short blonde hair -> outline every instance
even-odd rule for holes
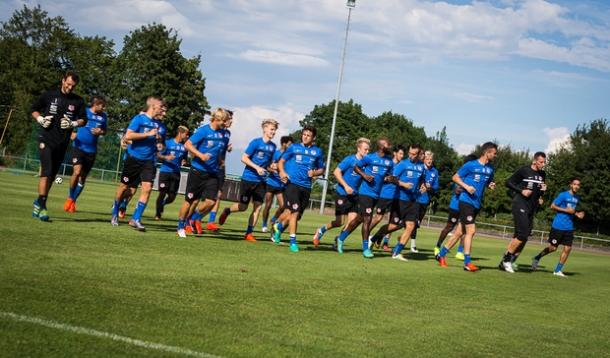
[[[267,119],[263,119],[261,126],[263,128],[268,125],[272,125],[275,126],[276,130],[279,126],[279,122],[274,119],[268,118]]]
[[[179,125],[178,128],[178,132],[185,133],[183,132],[187,132],[188,134],[189,130],[188,127],[187,127],[183,125]]]
[[[229,119],[230,119],[230,117],[229,112],[222,108],[218,108],[212,113],[211,117],[211,121],[214,120],[221,121],[223,122]]]
[[[369,139],[364,137],[359,137],[356,142],[356,146],[359,147],[362,143],[366,143],[370,146],[371,143]]]
[[[428,150],[427,152],[426,150],[424,156],[427,157],[433,158],[434,157],[434,153],[432,151]]]

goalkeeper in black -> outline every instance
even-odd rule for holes
[[[513,196],[512,203],[512,213],[514,221],[514,235],[510,242],[499,266],[499,269],[510,273],[514,273],[514,269],[513,264],[516,260],[523,249],[530,235],[533,225],[533,220],[535,212],[542,201],[542,197],[546,189],[544,168],[546,163],[546,154],[543,152],[536,152],[531,164],[520,168],[507,180],[506,185]]]
[[[42,94],[31,106],[31,115],[41,127],[38,136],[38,143],[41,169],[38,187],[38,198],[34,201],[32,216],[43,221],[49,220],[46,204],[48,194],[56,175],[62,164],[70,141],[70,137],[74,128],[86,125],[87,117],[85,110],[86,106],[84,100],[73,92],[79,80],[79,76],[75,72],[67,71],[62,78],[60,88],[48,91]]]

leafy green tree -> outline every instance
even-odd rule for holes
[[[161,95],[168,104],[168,112],[165,121],[171,136],[179,125],[186,125],[192,129],[201,121],[208,108],[208,104],[204,95],[205,81],[199,67],[202,57],[185,58],[180,51],[181,42],[175,30],[166,28],[163,24],[150,24],[133,31],[124,38],[124,45],[117,57],[113,70],[114,81],[113,86],[113,98],[108,112],[114,120],[115,127],[125,126],[131,118],[141,110],[145,103],[146,98],[151,95]]]
[[[31,133],[36,129],[29,111],[30,106],[34,99],[44,91],[59,86],[59,81],[63,72],[69,68],[81,73],[81,82],[75,91],[87,98],[90,94],[105,93],[109,91],[110,66],[114,55],[112,42],[102,37],[79,37],[68,25],[62,17],[51,17],[39,6],[32,8],[25,6],[21,10],[17,10],[9,20],[2,24],[0,31],[0,71],[0,105],[6,108],[14,108],[14,113],[7,131],[6,144],[9,152],[21,153],[25,149]]]
[[[582,208],[586,211],[586,215],[580,226],[587,231],[599,231],[605,233],[610,233],[610,195],[608,195],[608,186],[610,182],[610,151],[608,147],[610,143],[610,127],[606,119],[599,119],[583,125],[579,125],[570,138],[568,146],[549,156],[548,174],[549,196],[551,200],[562,190],[566,190],[569,179],[574,176],[581,178],[581,188],[580,192]]]

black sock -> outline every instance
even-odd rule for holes
[[[506,252],[505,253],[503,257],[502,262],[511,262],[511,260],[513,255],[509,252],[508,251]]]
[[[41,208],[42,209],[46,209],[46,204],[47,196],[45,195],[39,195],[38,200],[37,198],[38,203]]]

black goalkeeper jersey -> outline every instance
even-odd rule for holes
[[[60,119],[66,115],[72,121],[80,119],[87,121],[87,117],[85,109],[86,107],[84,100],[79,96],[73,93],[68,94],[64,94],[59,90],[51,90],[42,94],[31,106],[31,112],[37,111],[43,116],[53,115],[51,125],[47,128],[40,127],[39,136],[40,141],[52,146],[62,144],[68,144],[72,128],[65,129],[61,129],[60,124]]]
[[[538,205],[539,198],[545,193],[542,190],[542,184],[544,184],[546,175],[543,170],[537,171],[531,168],[531,164],[520,168],[507,180],[506,185],[513,193],[513,205],[523,205],[530,209],[535,209]],[[532,194],[528,197],[524,197],[520,192],[525,189],[532,190]]]

